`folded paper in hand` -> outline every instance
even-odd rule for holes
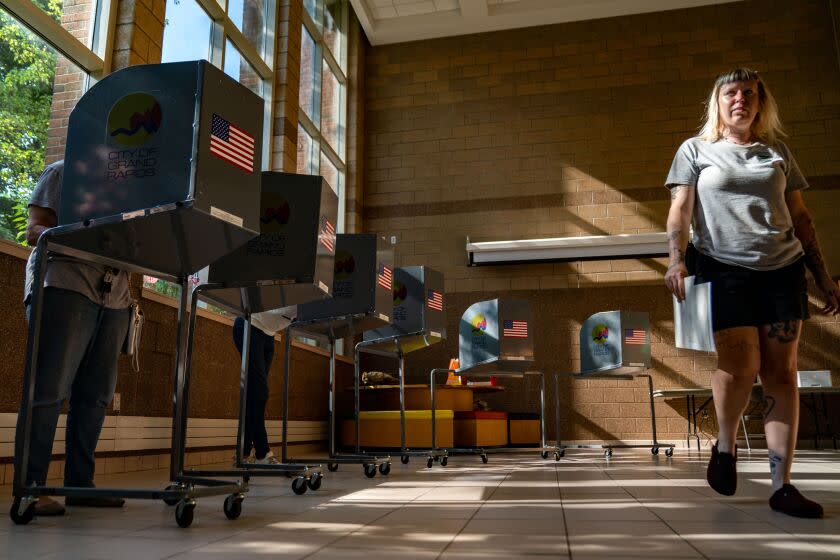
[[[676,347],[680,348],[714,352],[715,348],[712,326],[711,292],[712,286],[710,282],[694,284],[695,276],[689,276],[684,279],[685,285],[685,300],[681,303],[673,296],[675,335]]]

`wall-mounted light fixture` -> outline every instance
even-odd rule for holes
[[[519,240],[472,242],[467,238],[466,248],[470,266],[557,261],[659,257],[668,255],[667,237],[665,231],[656,233],[630,234]]]

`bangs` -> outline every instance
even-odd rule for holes
[[[717,78],[715,83],[716,89],[724,85],[736,82],[743,82],[757,80],[760,84],[761,82],[758,72],[747,68],[739,68],[722,74],[720,74]]]

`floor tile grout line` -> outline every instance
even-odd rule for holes
[[[627,494],[641,506],[647,510],[664,524],[676,535],[684,542],[698,553],[704,560],[710,560],[709,557],[677,531],[664,519],[658,514],[650,508],[649,508],[634,495],[626,490]],[[611,480],[616,481],[621,479],[616,479],[611,476],[610,473],[605,471],[605,473]],[[657,472],[656,475],[663,479],[668,480],[668,478],[663,476]]]
[[[461,528],[452,538],[440,552],[435,560],[439,560],[443,554],[445,554],[448,549],[457,538],[472,521],[478,513],[499,488],[510,476],[512,471],[509,471],[498,483],[493,491],[481,504],[465,522]]]
[[[565,508],[562,489],[560,485],[560,473],[559,462],[555,462],[555,479],[557,483],[558,497],[559,497],[566,541],[567,549],[569,560],[573,560],[573,554],[570,540],[568,524],[565,513]]]
[[[429,489],[425,492],[408,501],[376,518],[362,525],[362,527],[356,530],[341,536],[306,555],[300,557],[301,560],[308,558],[346,538],[355,534],[362,530],[366,527],[378,521],[416,501],[437,489],[443,487],[439,485]]]

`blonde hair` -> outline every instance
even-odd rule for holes
[[[773,144],[780,138],[786,136],[779,117],[778,107],[773,96],[757,72],[746,68],[738,68],[731,71],[720,74],[716,79],[706,105],[707,110],[698,137],[711,142],[719,140],[723,134],[724,125],[721,121],[718,98],[722,87],[733,82],[757,81],[759,98],[759,108],[751,127],[753,135],[761,141],[767,144]]]

